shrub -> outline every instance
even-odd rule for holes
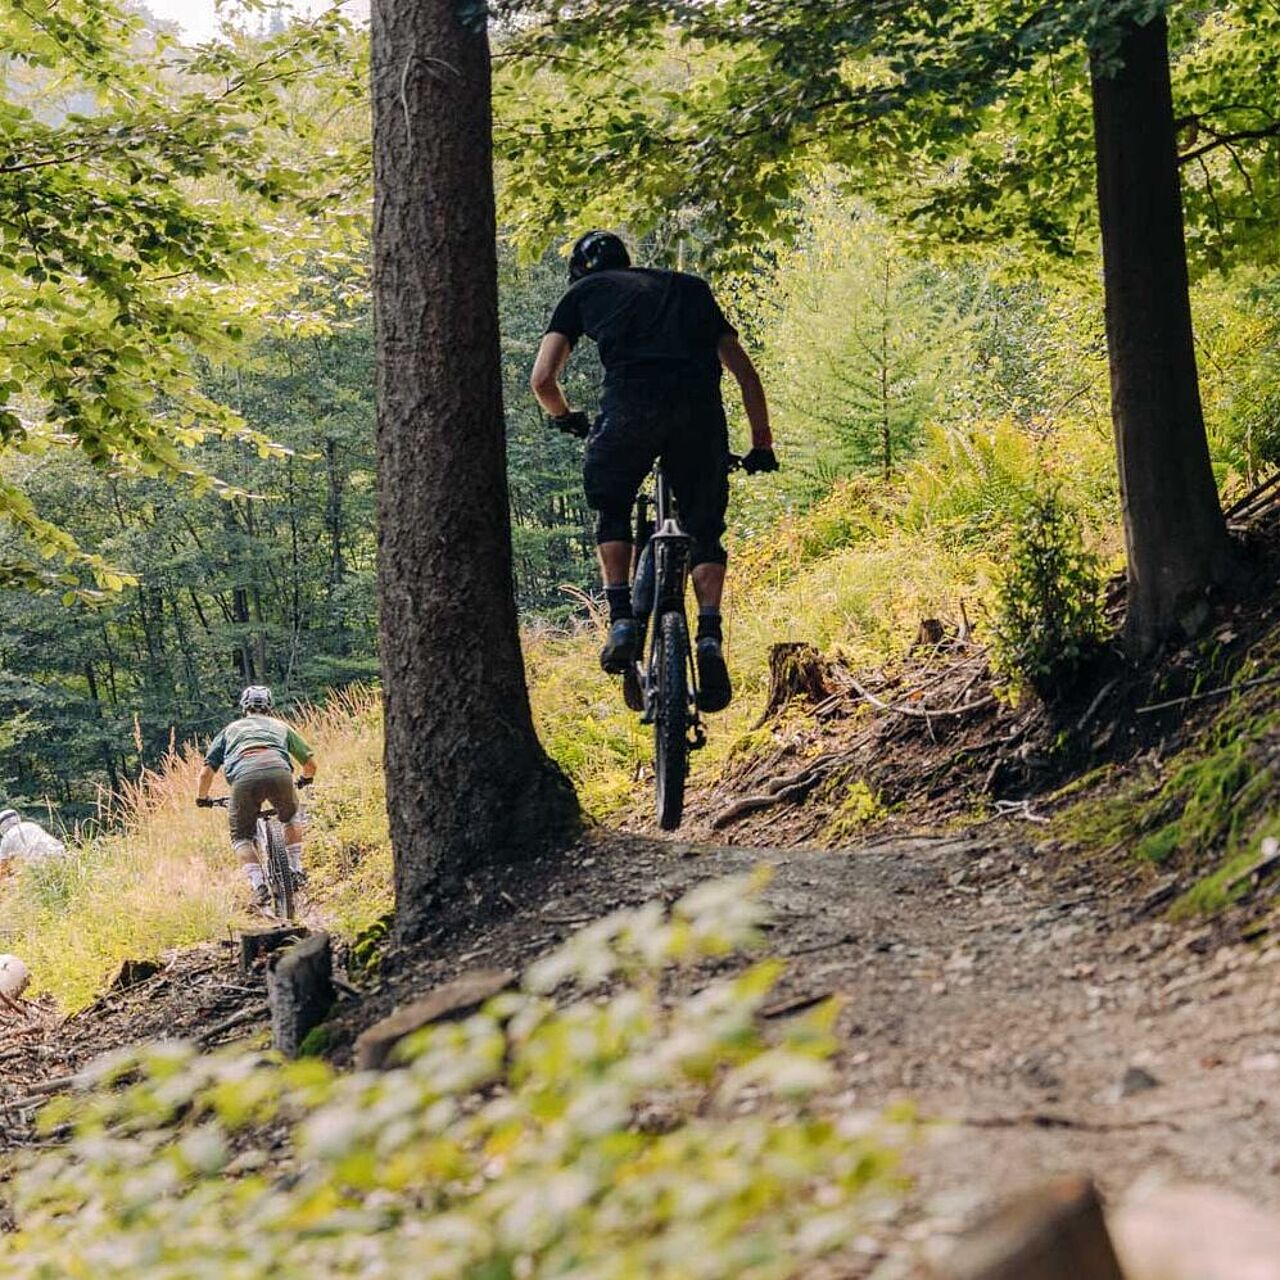
[[[12,1190],[16,1229],[0,1238],[0,1263],[9,1278],[62,1275],[187,1280],[203,1277],[410,1276],[456,1280],[568,1279],[779,1280],[804,1275],[861,1229],[859,1205],[869,1190],[887,1192],[902,1126],[850,1114],[834,1120],[814,1099],[829,1079],[834,1003],[791,1021],[772,1043],[762,1037],[757,1016],[781,969],[768,960],[673,1003],[663,998],[655,978],[665,966],[725,954],[754,940],[763,915],[757,894],[741,880],[704,883],[666,914],[659,903],[611,915],[529,970],[521,990],[499,996],[468,1020],[430,1027],[403,1044],[402,1070],[342,1075],[315,1059],[282,1066],[245,1054],[199,1057],[190,1046],[163,1043],[100,1066],[95,1093],[46,1108],[44,1124],[75,1123],[69,1143],[33,1158]],[[572,982],[580,998],[558,1009],[548,993]],[[266,1154],[288,1126],[283,1158]]]
[[[1083,546],[1077,515],[1055,487],[1027,498],[1005,569],[996,586],[995,665],[1017,687],[1028,687],[1047,698],[1071,686],[1084,664],[1097,652],[1104,630],[1101,571],[1098,558]]]

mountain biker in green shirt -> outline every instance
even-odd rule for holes
[[[268,714],[274,705],[270,689],[264,686],[250,686],[243,691],[239,703],[243,716],[226,726],[210,744],[198,781],[196,804],[200,807],[213,807],[207,792],[220,768],[231,787],[228,815],[232,845],[250,881],[254,907],[265,907],[270,899],[255,840],[257,816],[264,804],[272,805],[284,827],[288,858],[295,889],[307,883],[302,864],[303,824],[298,820],[297,788],[311,785],[317,769],[313,751],[301,736],[286,723]],[[295,783],[291,760],[301,764],[301,775]]]

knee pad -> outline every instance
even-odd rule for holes
[[[630,521],[629,504],[621,507],[614,506],[600,509],[597,514],[596,525],[596,544],[611,542],[632,542],[633,536]]]
[[[259,862],[259,858],[256,844],[252,841],[235,841],[233,845],[234,852],[241,863],[247,864]]]

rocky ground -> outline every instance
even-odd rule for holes
[[[519,966],[617,905],[678,896],[699,879],[772,865],[770,950],[790,962],[771,1015],[779,1021],[827,994],[842,998],[839,1107],[876,1108],[906,1097],[939,1123],[911,1157],[915,1188],[905,1217],[868,1234],[863,1274],[902,1275],[988,1206],[1060,1172],[1090,1172],[1110,1197],[1153,1175],[1219,1185],[1280,1210],[1280,944],[1231,942],[1230,925],[1178,926],[1159,919],[1160,887],[1153,872],[1134,869],[1119,883],[1112,865],[1071,865],[1041,842],[1037,826],[1011,819],[962,836],[891,838],[841,850],[762,850],[595,836],[554,867],[476,887],[488,907],[436,952],[389,958],[384,977],[337,1009],[334,1049],[394,1006],[471,967]],[[10,1142],[30,1140],[26,1122],[44,1092],[101,1050],[151,1036],[196,1037],[208,1044],[263,1031],[263,979],[238,972],[236,948],[227,943],[173,956],[150,975],[133,975],[76,1018],[65,1021],[40,1004],[10,1013],[0,1032],[0,1107]]]

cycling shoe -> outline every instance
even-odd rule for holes
[[[251,908],[258,910],[265,910],[269,908],[271,904],[271,896],[269,891],[265,884],[262,884],[253,889],[251,900]]]
[[[732,686],[723,654],[722,642],[712,637],[705,637],[697,641],[696,656],[699,683],[698,696],[698,708],[705,712],[717,712],[726,709],[732,698]]]
[[[600,655],[601,666],[607,674],[623,674],[634,661],[638,637],[638,626],[634,618],[618,619],[611,624],[609,638]]]
[[[645,710],[644,698],[635,664],[633,662],[628,664],[623,674],[623,694],[625,704],[629,710],[639,713]]]
[[[292,888],[296,891],[305,888],[308,883],[308,875],[306,871],[301,869],[291,871]]]

